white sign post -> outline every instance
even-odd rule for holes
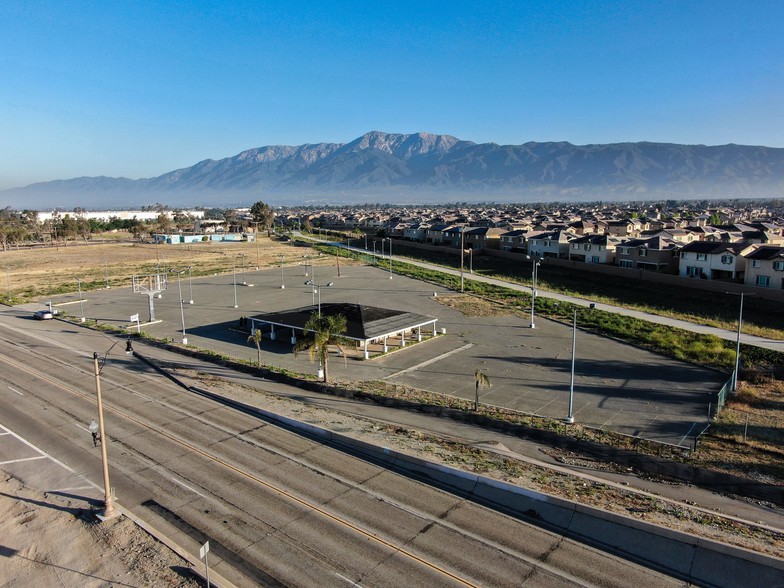
[[[205,563],[206,576],[207,588],[210,588],[209,571],[208,560],[207,555],[209,551],[209,540],[200,548],[200,559],[204,559]]]
[[[131,315],[130,318],[130,322],[136,322],[137,326],[137,334],[140,333],[140,320],[138,312],[137,314]]]

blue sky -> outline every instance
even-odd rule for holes
[[[646,141],[715,145],[733,143],[784,147],[784,3],[777,1],[621,1],[459,1],[334,2],[68,1],[3,0],[0,13],[0,189],[42,181],[94,175],[150,177],[209,158],[218,159],[262,145],[349,141],[368,131],[442,133],[477,142],[520,144],[529,141],[568,141],[576,144]]]

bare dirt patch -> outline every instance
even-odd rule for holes
[[[0,528],[2,565],[0,569],[0,585],[7,587],[50,586],[76,587],[95,586],[124,586],[196,587],[202,585],[201,581],[189,572],[188,564],[165,546],[137,527],[133,522],[122,516],[103,523],[98,523],[92,510],[86,509],[59,495],[43,493],[23,486],[18,480],[4,474],[0,480]]]
[[[311,248],[295,246],[292,242],[261,237],[258,243],[238,242],[206,242],[190,244],[160,245],[141,242],[91,243],[72,243],[67,246],[12,250],[0,252],[0,264],[6,271],[2,298],[5,303],[9,291],[14,303],[27,302],[51,295],[78,291],[79,278],[83,290],[105,288],[107,283],[112,287],[130,287],[132,275],[192,267],[192,275],[199,276],[244,271],[259,268],[277,267],[282,263],[288,266],[315,262],[316,265],[333,264],[335,259],[315,254]]]
[[[442,295],[434,299],[441,304],[456,309],[466,316],[477,317],[485,317],[506,316],[514,314],[510,308],[500,303],[488,300],[475,296],[459,294],[461,295]]]

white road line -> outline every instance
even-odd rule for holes
[[[426,366],[452,355],[473,347],[473,344],[469,343],[461,347],[411,367],[397,372],[383,378],[384,379],[388,379],[399,376]]]
[[[208,498],[203,494],[202,494],[191,487],[183,483],[172,477],[171,480],[192,492],[195,493],[203,498]]]
[[[153,402],[155,401],[150,397],[144,394],[137,392],[132,392],[132,394],[136,395],[136,396],[148,401]]]
[[[0,462],[0,466],[16,463],[35,460],[46,459],[46,456],[42,455],[33,457],[26,458],[22,458],[14,460],[10,460],[2,462]]]
[[[363,585],[356,583],[350,579],[338,573],[335,573],[336,576],[341,579],[356,587],[361,588]]]
[[[23,396],[24,394],[14,388],[9,386],[8,389],[18,394]]]
[[[78,423],[75,423],[77,427],[84,431],[89,433],[90,432],[89,429],[83,426]]]

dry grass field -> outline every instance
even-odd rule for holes
[[[231,273],[235,263],[238,273],[243,265],[249,269],[262,268],[279,266],[282,254],[285,265],[305,263],[304,255],[313,252],[308,248],[293,246],[291,242],[261,237],[258,243],[211,242],[175,245],[157,245],[141,242],[91,243],[71,243],[66,247],[44,247],[0,252],[0,269],[3,273],[0,284],[0,300],[17,304],[39,300],[50,295],[77,291],[79,278],[83,290],[102,288],[108,283],[113,287],[130,286],[133,274],[145,274],[159,269],[192,267],[193,276],[220,273]],[[332,259],[322,258],[316,265],[334,263]]]

